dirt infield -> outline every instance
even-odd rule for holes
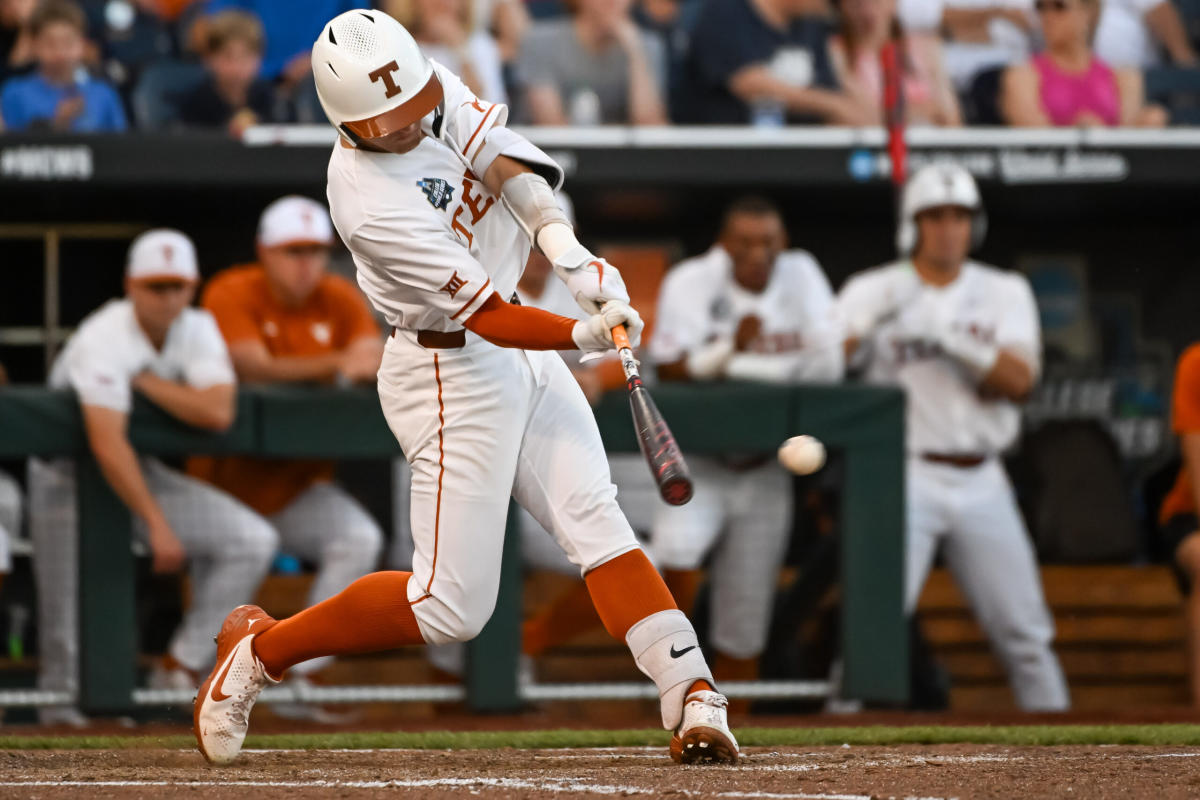
[[[647,797],[788,800],[873,800],[877,798],[1183,798],[1200,796],[1200,748],[915,746],[887,747],[751,748],[737,767],[677,767],[660,748],[432,751],[396,750],[334,751],[250,751],[232,768],[208,768],[196,752],[173,750],[77,751],[10,751],[0,754],[0,798],[134,798],[162,797],[302,800],[331,797],[368,800],[385,797],[456,798]]]

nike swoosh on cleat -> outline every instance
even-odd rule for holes
[[[672,645],[669,652],[671,659],[677,659],[692,650],[696,649],[697,645],[693,645],[677,651],[673,645]]]
[[[236,646],[226,661],[226,665],[213,684],[210,694],[211,698],[216,702],[222,702],[232,696],[221,692],[220,688],[232,665],[236,651]]]

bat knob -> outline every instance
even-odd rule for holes
[[[660,488],[661,495],[667,503],[676,506],[680,506],[689,502],[693,495],[693,486],[691,481],[682,477],[677,477],[664,482]]]

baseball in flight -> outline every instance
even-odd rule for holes
[[[812,436],[806,435],[799,435],[787,439],[780,447],[778,451],[779,462],[786,468],[797,475],[805,475],[813,473],[822,468],[826,460],[826,450],[821,441]]]

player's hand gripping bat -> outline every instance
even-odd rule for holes
[[[671,505],[683,505],[692,498],[693,486],[689,470],[673,434],[643,384],[627,333],[623,324],[612,328],[613,340],[618,352],[627,382],[633,419],[641,450],[655,479],[662,498]]]

